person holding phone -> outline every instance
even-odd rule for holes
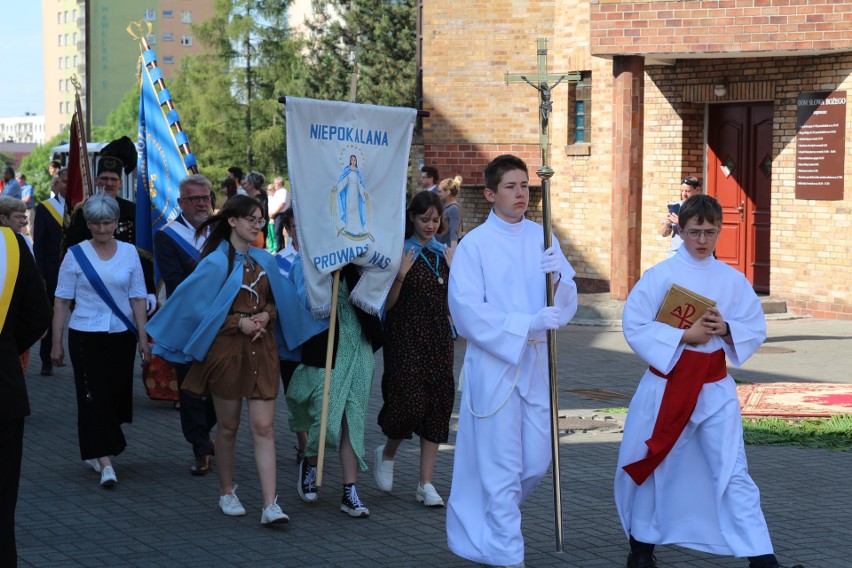
[[[661,223],[661,228],[660,233],[662,237],[667,237],[671,236],[671,242],[668,254],[670,257],[675,255],[683,242],[678,230],[678,215],[680,207],[689,197],[702,193],[702,188],[698,178],[693,176],[683,179],[680,187],[681,199],[679,202],[667,205],[667,213]]]

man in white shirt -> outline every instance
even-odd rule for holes
[[[285,225],[283,219],[283,214],[290,206],[291,201],[289,193],[285,187],[282,177],[276,177],[273,182],[273,194],[269,197],[268,210],[269,216],[274,222],[274,232],[278,251],[283,250],[285,240],[284,233]]]
[[[545,332],[566,325],[577,310],[577,295],[573,270],[557,244],[544,251],[542,226],[524,218],[529,202],[529,184],[526,164],[517,156],[505,155],[496,158],[485,168],[485,198],[494,206],[486,222],[468,233],[455,252],[449,283],[449,307],[459,334],[469,340],[464,363],[465,377],[460,405],[452,486],[448,503],[446,528],[449,548],[458,556],[487,565],[523,566],[524,554],[520,507],[545,474],[551,461],[548,357]],[[556,283],[554,306],[546,307],[545,274],[553,272]]]
[[[166,287],[167,296],[171,296],[175,289],[192,273],[199,261],[202,248],[206,240],[206,234],[196,236],[196,231],[210,215],[210,202],[211,183],[204,175],[196,174],[185,177],[180,183],[178,204],[182,212],[175,220],[161,228],[154,236],[154,260]],[[175,365],[179,391],[181,427],[185,438],[193,447],[194,461],[190,468],[190,474],[197,476],[206,475],[210,470],[210,459],[214,452],[210,431],[216,423],[216,417],[211,398],[202,399],[185,393],[180,388],[190,368],[190,364]]]

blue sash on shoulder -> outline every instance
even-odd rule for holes
[[[169,225],[168,225],[160,229],[171,237],[185,253],[197,263],[200,262],[201,256],[201,252],[191,244]]]
[[[138,337],[138,331],[136,327],[118,307],[96,270],[90,262],[80,244],[68,248],[74,255],[84,274],[94,289],[110,309],[133,334]]]

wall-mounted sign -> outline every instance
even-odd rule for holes
[[[801,93],[797,99],[796,172],[796,199],[843,200],[844,178],[846,103],[846,91],[818,91]]]

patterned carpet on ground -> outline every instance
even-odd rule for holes
[[[738,384],[738,395],[743,416],[748,417],[772,416],[779,417],[825,417],[844,414],[852,414],[852,385],[842,384],[782,383]]]

